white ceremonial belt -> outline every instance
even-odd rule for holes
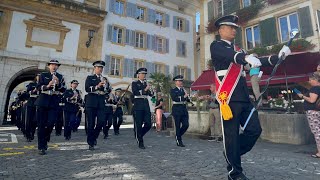
[[[144,98],[144,99],[148,97],[145,95],[141,95],[139,96],[134,96],[134,98]]]
[[[105,104],[105,106],[109,106],[113,107],[113,104]]]
[[[59,103],[59,106],[65,106],[65,103]]]
[[[173,105],[174,104],[180,105],[178,104],[183,105],[187,103],[185,101],[181,102],[177,102],[173,101]]]
[[[103,95],[107,94],[103,91],[96,91],[94,92],[90,92],[93,94]]]
[[[220,70],[216,72],[218,76],[225,76],[227,74],[228,70]]]
[[[228,70],[220,70],[216,72],[217,76],[225,76],[227,74]],[[246,72],[244,71],[242,71],[241,75],[244,77],[246,77]]]
[[[38,97],[38,95],[31,95],[29,96],[33,98]]]
[[[61,93],[59,91],[55,91],[49,90],[48,91],[44,91],[40,92],[43,94],[52,95],[58,95]]]

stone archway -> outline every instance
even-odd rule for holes
[[[2,83],[5,86],[4,91],[3,93],[0,93],[0,121],[2,121],[1,125],[6,123],[6,119],[8,112],[8,108],[9,104],[10,96],[15,87],[21,83],[26,82],[24,81],[29,81],[34,79],[36,75],[37,74],[44,71],[43,69],[39,69],[38,66],[28,66],[30,67],[25,67],[18,71],[9,78],[4,78]]]

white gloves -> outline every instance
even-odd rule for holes
[[[282,49],[280,51],[278,55],[279,60],[283,54],[284,58],[284,59],[289,55],[291,54],[291,51],[289,47],[285,45],[284,45]]]
[[[250,64],[252,68],[260,67],[262,65],[259,59],[253,56],[255,55],[251,54],[245,58],[245,62],[246,61]]]

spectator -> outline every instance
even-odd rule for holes
[[[161,92],[158,92],[157,95],[157,99],[155,108],[156,118],[156,131],[159,132],[161,131],[162,127],[162,123],[163,107],[163,100]]]
[[[317,100],[320,96],[320,75],[317,73],[313,73],[309,78],[309,82],[311,86],[310,90],[305,94],[303,94],[299,93],[298,96],[303,99],[304,99],[304,109],[306,112],[307,117],[309,125],[311,130],[314,135],[317,147],[317,153],[313,154],[312,157],[316,158],[320,158],[320,112],[316,104]]]

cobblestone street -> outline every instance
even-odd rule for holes
[[[84,130],[74,133],[71,140],[67,142],[62,136],[58,136],[53,135],[49,147],[48,154],[45,156],[38,155],[36,140],[30,143],[26,142],[21,132],[3,127],[0,130],[1,138],[0,149],[0,179],[156,179],[209,179],[213,180],[227,179],[226,164],[222,154],[222,143],[198,139],[184,138],[185,148],[177,147],[173,137],[170,137],[163,133],[158,134],[152,130],[145,136],[145,144],[147,149],[143,150],[138,149],[136,142],[133,136],[133,132],[131,128],[122,129],[119,136],[115,136],[110,132],[110,138],[105,141],[101,135],[98,141],[98,145],[95,151],[89,151]],[[252,151],[243,157],[243,166],[245,173],[250,179],[257,180],[277,180],[281,179],[290,180],[313,180],[320,179],[320,159],[315,159],[309,156],[315,149],[314,145],[300,146],[267,143],[265,142],[258,142]],[[19,143],[15,143],[15,134],[18,142]]]

